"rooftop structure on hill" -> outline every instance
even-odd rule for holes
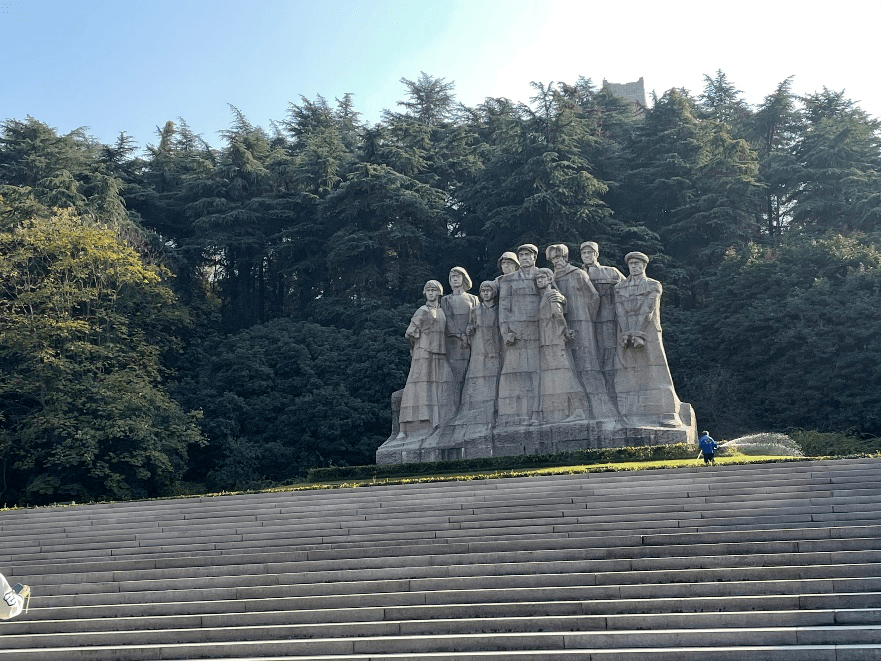
[[[620,84],[609,82],[604,78],[602,88],[607,90],[614,95],[629,101],[638,107],[644,108],[647,107],[644,78],[640,77],[637,81]]]

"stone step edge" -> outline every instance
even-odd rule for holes
[[[708,519],[719,520],[749,518],[759,511],[763,517],[819,514],[824,515],[859,513],[873,513],[881,502],[881,490],[871,498],[860,496],[831,504],[828,497],[760,499],[740,502],[753,507],[719,507],[716,503],[680,498],[684,503],[654,500],[640,501],[648,504],[629,507],[616,500],[618,507],[606,509],[587,503],[557,503],[541,509],[527,508],[484,513],[478,507],[427,513],[423,511],[393,512],[383,517],[352,513],[327,526],[327,512],[311,518],[291,518],[281,514],[268,518],[231,516],[214,519],[189,519],[172,522],[135,520],[123,526],[110,523],[82,526],[74,525],[66,519],[63,526],[34,527],[24,520],[20,525],[0,527],[5,539],[56,538],[62,540],[88,540],[115,536],[129,538],[141,536],[153,537],[167,534],[174,537],[186,533],[216,530],[219,523],[224,523],[224,528],[240,534],[280,527],[285,530],[311,532],[382,528],[409,522],[424,525],[436,524],[466,524],[470,522],[497,522],[501,528],[505,522],[528,522],[545,520],[586,519],[599,523],[629,522],[645,515],[658,518],[668,515],[681,515],[690,520]],[[707,505],[718,508],[708,512]]]
[[[537,631],[510,631],[396,634],[380,634],[346,635],[277,638],[229,640],[203,640],[187,643],[144,643],[122,641],[104,645],[97,641],[71,645],[52,645],[52,638],[78,637],[86,635],[99,638],[103,636],[134,637],[148,635],[199,633],[206,636],[216,633],[248,632],[257,629],[267,632],[313,627],[317,625],[275,624],[251,626],[233,626],[166,629],[111,631],[72,632],[53,634],[24,634],[4,635],[3,640],[13,644],[19,640],[26,640],[30,647],[9,649],[50,649],[54,647],[83,649],[117,647],[163,647],[175,645],[259,644],[263,642],[288,642],[295,641],[324,642],[387,640],[446,639],[451,637],[477,639],[488,637],[557,636],[571,634],[588,637],[593,635],[618,636],[673,634],[697,635],[718,632],[760,633],[786,631],[807,632],[830,631],[881,631],[881,624],[867,623],[829,624],[816,625],[798,625],[714,627],[709,626],[621,629],[541,629]],[[409,624],[420,623],[424,621],[383,621],[364,623],[346,623],[351,626]],[[501,625],[509,620],[528,621],[529,617],[486,619],[487,624],[493,623]],[[474,620],[429,620],[424,622],[438,624],[452,622],[484,621],[481,617]],[[546,616],[548,620],[566,619]],[[346,626],[336,622],[333,626]],[[573,619],[586,616],[569,616]],[[47,641],[50,645],[39,645]]]
[[[766,601],[772,602],[776,601],[797,604],[797,610],[814,610],[808,605],[813,602],[846,599],[867,598],[871,604],[881,603],[881,591],[833,592],[786,594],[721,595],[709,595],[689,597],[624,597],[549,601],[478,602],[387,605],[379,605],[326,608],[251,610],[243,611],[249,613],[295,612],[301,613],[332,610],[336,612],[349,611],[359,612],[372,610],[395,611],[468,609],[540,607],[550,608],[578,604],[582,609],[581,615],[604,615],[615,616],[633,614],[630,609],[638,607],[644,609],[654,607],[652,611],[644,611],[638,614],[713,613],[724,613],[721,609],[686,610],[691,604],[720,606],[737,601],[744,603]],[[38,615],[40,611],[72,611],[72,617],[62,618],[67,621],[83,619],[94,620],[117,619],[121,617],[140,619],[145,617],[166,618],[169,614],[141,616],[119,616],[111,613],[101,617],[89,617],[88,610],[94,609],[101,613],[114,609],[121,610],[134,606],[125,604],[109,605],[74,605],[35,609]],[[205,600],[186,602],[168,602],[153,605],[166,607],[198,604],[203,605],[228,603],[229,600]],[[226,616],[225,612],[197,612],[193,613],[170,613],[171,617],[207,617]],[[293,601],[298,598],[270,597],[271,598],[238,600],[255,604],[266,601],[273,602]],[[596,613],[586,609],[596,610],[600,605],[612,605],[627,610],[623,612]],[[674,599],[677,610],[658,610],[659,606],[669,604]],[[78,618],[79,614],[85,614],[86,618]],[[745,612],[762,609],[749,609]]]
[[[207,619],[293,614],[300,611],[243,611],[235,613],[195,615],[93,618],[76,620],[85,627],[77,631],[5,633],[3,640],[19,637],[34,638],[54,636],[132,634],[214,630],[246,630],[258,628],[270,629],[283,627],[300,628],[313,628],[382,625],[418,625],[462,623],[472,623],[476,626],[487,625],[504,626],[508,623],[550,621],[562,623],[578,620],[605,621],[605,627],[584,629],[554,629],[554,631],[586,631],[655,630],[652,626],[632,630],[625,627],[609,627],[609,620],[625,623],[629,620],[641,619],[712,618],[736,619],[746,617],[780,618],[802,616],[807,619],[822,616],[832,621],[809,626],[836,626],[877,624],[873,622],[855,622],[851,616],[859,614],[871,615],[881,623],[881,608],[831,608],[827,609],[801,609],[675,612],[655,613],[586,613],[527,615],[514,615],[401,619],[396,618],[290,622],[282,624],[262,623],[247,625],[212,625],[203,622],[196,626],[176,627],[136,627],[145,621],[166,622],[176,617],[202,620]],[[87,629],[85,625],[99,625],[121,620],[136,626],[113,629]],[[42,625],[51,627],[71,620],[36,620]],[[663,628],[688,630],[708,628],[704,626],[686,627],[668,627]],[[380,607],[370,607],[366,610],[394,610]],[[849,621],[835,622],[839,614]],[[347,610],[356,612],[363,609],[352,608]],[[778,627],[792,628],[785,625],[774,625]],[[323,612],[316,610],[304,612]],[[561,602],[575,604],[579,602]]]
[[[625,661],[623,655],[630,655],[627,660],[660,657],[665,661],[720,661],[749,661],[752,657],[763,660],[783,658],[787,661],[805,661],[806,657],[814,661],[864,661],[878,658],[877,654],[873,656],[863,655],[859,651],[877,651],[877,645],[867,644],[740,646],[700,647],[634,648],[551,650],[514,650],[458,652],[421,652],[418,660],[453,661],[471,661],[482,659],[508,661],[513,658],[558,661],[562,658],[586,661],[599,661],[615,654],[614,661]],[[224,657],[223,661],[332,661],[415,661],[411,653],[370,653],[369,654],[315,655],[291,656],[274,654],[270,657]],[[853,651],[853,655],[843,657],[837,654],[838,651]],[[193,661],[185,658],[169,658],[163,661]]]
[[[620,637],[670,634],[677,635],[710,635],[716,633],[749,635],[754,634],[796,631],[814,632],[819,631],[881,631],[881,625],[833,625],[829,626],[703,628],[688,629],[626,630],[559,632],[520,632],[465,634],[439,634],[392,636],[336,637],[296,639],[278,639],[184,643],[121,645],[93,645],[33,648],[46,653],[57,651],[77,651],[122,650],[136,648],[140,650],[178,648],[211,648],[244,645],[258,646],[262,645],[308,643],[312,645],[355,642],[364,643],[383,641],[395,642],[457,639],[483,640],[495,638],[540,638],[552,639],[571,635],[588,638],[591,634]],[[610,648],[618,651],[665,648],[637,648]],[[20,652],[25,650],[0,649],[0,655],[9,652]],[[591,651],[584,648],[568,648],[583,651]],[[558,648],[563,652],[567,648]]]
[[[178,581],[251,578],[273,575],[302,575],[305,583],[318,583],[344,581],[346,576],[360,573],[374,575],[410,570],[420,575],[408,575],[410,579],[432,578],[432,570],[447,570],[446,577],[472,577],[523,574],[521,567],[536,568],[528,574],[547,573],[562,573],[558,571],[549,572],[541,568],[551,565],[600,564],[604,566],[614,563],[631,563],[630,569],[603,569],[589,573],[701,570],[759,570],[813,567],[836,567],[852,565],[881,564],[881,548],[873,550],[827,551],[758,554],[767,557],[768,562],[735,564],[734,559],[754,558],[757,554],[726,554],[703,556],[699,563],[691,556],[667,556],[656,558],[605,558],[563,557],[544,559],[508,559],[491,562],[404,565],[385,567],[339,568],[302,566],[310,564],[302,562],[276,563],[254,563],[218,566],[216,572],[204,573],[205,566],[192,567],[194,575],[176,576],[169,580]],[[168,580],[169,568],[113,570],[88,572],[92,583],[117,584]],[[40,586],[82,585],[80,578],[84,572],[28,574],[32,581],[34,577],[62,579],[55,581],[40,580]],[[470,573],[463,568],[483,568],[511,566],[519,570],[484,573]],[[874,554],[879,556],[877,563],[863,559],[848,559],[847,554]],[[707,557],[733,563],[726,565],[705,562]],[[223,573],[221,567],[233,567],[247,570]],[[657,563],[656,567],[649,566],[633,568],[633,563]],[[832,553],[844,556],[837,562],[830,557]],[[684,561],[688,561],[688,567],[680,566]],[[190,567],[176,568],[183,571]]]
[[[422,566],[428,559],[455,556],[481,557],[509,553],[554,553],[562,550],[572,552],[580,551],[593,553],[598,557],[585,559],[636,559],[625,554],[619,558],[614,555],[624,549],[646,551],[639,557],[656,558],[676,558],[687,557],[686,552],[699,546],[701,551],[716,551],[715,556],[730,554],[732,546],[737,546],[738,555],[746,555],[748,550],[754,549],[766,554],[772,545],[787,547],[793,549],[788,553],[835,553],[845,551],[862,551],[881,550],[881,539],[875,536],[821,537],[812,539],[778,540],[761,539],[757,540],[681,543],[677,544],[650,544],[643,536],[633,535],[623,539],[633,538],[633,543],[614,546],[591,546],[576,543],[583,539],[566,537],[559,540],[573,543],[544,546],[527,545],[501,550],[496,548],[486,549],[485,544],[472,548],[473,544],[427,544],[402,547],[383,547],[387,550],[418,547],[446,553],[374,555],[362,556],[354,554],[347,558],[308,558],[310,553],[328,553],[319,549],[289,552],[270,551],[243,554],[238,550],[220,550],[195,556],[191,554],[164,554],[158,558],[155,554],[111,556],[110,560],[97,561],[91,558],[70,558],[63,562],[48,562],[49,559],[14,565],[6,569],[6,576],[24,577],[50,574],[71,573],[65,570],[76,567],[75,573],[106,571],[127,571],[160,570],[205,566],[239,566],[247,564],[278,564],[294,562],[302,564],[351,562],[369,560],[394,560],[393,567]],[[808,549],[812,546],[825,544],[848,545],[860,548],[825,550]],[[672,550],[680,555],[659,553],[663,550]],[[41,568],[44,572],[35,574],[28,571]],[[192,563],[198,557],[203,563]],[[343,548],[330,551],[355,550]],[[48,569],[60,569],[63,571],[45,571]],[[278,559],[268,561],[267,556]],[[220,559],[230,562],[218,563]],[[718,549],[723,544],[727,549]]]
[[[757,581],[742,580],[666,583],[545,586],[517,586],[468,588],[458,587],[435,589],[389,589],[384,591],[319,593],[315,594],[271,594],[260,596],[248,596],[249,591],[281,591],[292,586],[245,587],[218,588],[199,590],[205,592],[220,593],[219,597],[183,600],[176,600],[173,592],[192,593],[198,590],[157,590],[127,593],[107,593],[113,596],[126,597],[161,596],[166,598],[147,601],[132,599],[114,599],[109,602],[98,601],[101,594],[46,596],[39,609],[83,608],[88,606],[104,608],[131,608],[149,606],[195,604],[223,604],[231,601],[255,603],[273,600],[331,602],[335,600],[351,601],[362,599],[403,600],[405,603],[392,603],[385,606],[427,605],[441,603],[460,605],[472,604],[468,597],[480,597],[477,593],[504,594],[514,604],[533,595],[539,596],[543,593],[584,593],[583,600],[596,601],[615,599],[687,599],[726,596],[713,593],[722,590],[731,598],[773,596],[789,597],[810,595],[875,594],[881,587],[881,576],[860,577],[769,579]],[[705,594],[682,594],[684,588],[695,589],[699,587],[708,588]],[[759,587],[776,590],[771,592],[756,592]],[[823,586],[831,588],[818,592],[809,591]],[[413,603],[413,597],[422,597],[423,603]],[[52,604],[52,601],[69,602],[73,599],[81,602]],[[446,598],[442,601],[437,600],[437,594]]]
[[[874,562],[854,563],[723,567],[705,567],[645,569],[606,569],[598,571],[541,571],[539,566],[534,572],[515,571],[511,572],[414,576],[371,577],[365,578],[344,577],[312,580],[273,581],[271,577],[298,576],[303,572],[272,572],[226,576],[197,577],[164,581],[160,579],[141,579],[97,582],[107,588],[118,587],[114,590],[106,589],[87,593],[75,590],[79,582],[51,584],[56,589],[70,590],[69,592],[45,593],[40,597],[50,598],[85,595],[157,592],[156,584],[172,585],[172,590],[199,590],[234,587],[246,589],[305,586],[327,586],[378,585],[391,582],[445,582],[495,580],[521,580],[525,582],[538,577],[584,579],[580,586],[640,585],[647,584],[640,580],[651,575],[668,574],[673,575],[662,585],[690,583],[694,581],[674,579],[700,575],[705,578],[701,583],[727,583],[731,580],[718,577],[733,573],[750,574],[777,572],[833,573],[839,571],[846,575],[787,578],[781,580],[834,580],[870,578],[881,578],[881,564]],[[219,586],[210,584],[226,578],[241,584],[237,586]],[[241,585],[246,582],[262,578],[271,579],[264,582]],[[619,582],[624,577],[633,578],[635,582]],[[195,581],[208,585],[193,585]],[[121,586],[135,586],[123,590]],[[756,581],[773,579],[751,579]],[[348,570],[355,574],[358,570]],[[587,582],[592,577],[594,582]]]

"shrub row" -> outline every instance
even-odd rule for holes
[[[453,460],[433,462],[353,466],[336,466],[308,469],[307,482],[321,482],[338,480],[420,476],[456,472],[463,472],[578,465],[695,458],[697,449],[695,445],[680,444],[637,447],[624,447],[600,449],[588,449],[550,454],[540,454]]]
[[[848,432],[822,432],[810,430],[796,430],[788,432],[788,436],[794,440],[801,448],[806,456],[846,456],[868,454],[875,454],[881,452],[881,438],[859,438]]]

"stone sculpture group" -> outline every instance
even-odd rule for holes
[[[411,346],[411,367],[404,390],[393,394],[394,422],[392,436],[377,451],[378,464],[560,451],[584,448],[694,441],[695,423],[691,408],[677,398],[663,346],[659,312],[662,285],[644,274],[649,256],[633,251],[624,258],[630,275],[598,263],[599,245],[590,241],[581,244],[582,268],[571,265],[566,244],[548,245],[544,254],[554,268],[537,268],[538,247],[528,243],[502,255],[497,262],[502,274],[479,285],[479,296],[471,295],[472,281],[464,268],[456,266],[449,271],[449,294],[438,280],[429,280],[422,289],[427,302],[415,312],[405,335]]]

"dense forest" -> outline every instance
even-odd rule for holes
[[[476,282],[496,276],[498,255],[523,243],[567,243],[573,256],[584,239],[600,242],[602,263],[623,268],[623,254],[636,249],[652,256],[647,273],[665,284],[662,313],[667,351],[679,396],[694,405],[699,425],[721,438],[752,431],[800,428],[881,436],[881,135],[878,122],[841,93],[826,89],[801,97],[785,79],[756,107],[746,103],[732,81],[719,70],[697,96],[674,88],[639,108],[581,79],[571,84],[536,84],[529,104],[491,97],[475,108],[457,103],[453,82],[427,75],[401,82],[403,99],[374,125],[361,121],[354,99],[301,98],[271,127],[253,126],[237,108],[219,146],[210,145],[181,119],[166,122],[143,151],[124,132],[114,144],[101,144],[82,129],[63,135],[35,118],[5,120],[0,138],[0,502],[19,504],[158,496],[197,488],[220,489],[295,479],[309,467],[369,463],[390,430],[390,394],[403,386],[410,361],[403,332],[429,278],[445,280],[451,266],[464,265]]]

